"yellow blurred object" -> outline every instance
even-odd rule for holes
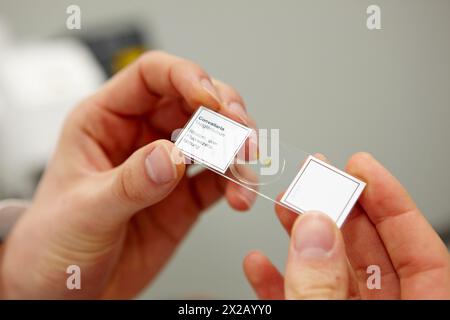
[[[114,73],[118,72],[119,71],[123,68],[130,64],[138,58],[141,54],[145,52],[145,48],[143,47],[137,46],[139,47],[130,47],[122,50],[115,54],[112,63],[112,69]]]
[[[264,167],[269,167],[271,164],[272,163],[272,159],[270,158],[266,158],[262,163]]]

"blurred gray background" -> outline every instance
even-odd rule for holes
[[[49,1],[1,0],[0,14],[18,40],[38,40],[57,35],[88,34],[100,26],[112,26],[127,21],[135,21],[159,48],[193,60],[200,64],[212,75],[231,84],[240,91],[250,112],[262,128],[281,128],[283,139],[307,151],[324,153],[340,168],[352,153],[363,150],[371,152],[393,172],[408,189],[434,227],[444,236],[450,228],[450,35],[450,0],[421,0],[373,1],[357,0],[335,1],[249,1],[191,1]],[[283,270],[288,241],[274,214],[272,202],[259,198],[254,208],[246,214],[234,213],[223,202],[207,212],[190,234],[166,269],[141,298],[173,298],[200,297],[240,299],[254,296],[243,275],[241,264],[246,253],[253,249],[261,249]],[[66,30],[66,7],[71,4],[80,5],[82,12],[82,31]],[[380,5],[382,12],[382,30],[370,31],[366,28],[366,8],[371,4]]]

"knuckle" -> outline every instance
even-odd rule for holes
[[[116,187],[113,189],[116,190],[116,195],[119,199],[128,203],[140,203],[144,201],[145,195],[136,188],[131,181],[133,181],[133,171],[126,164],[119,171],[118,177],[116,180]]]
[[[336,286],[332,284],[324,284],[322,285],[315,285],[307,286],[300,288],[298,287],[290,288],[291,296],[296,299],[300,300],[321,299],[336,299]]]
[[[289,296],[293,299],[305,300],[312,299],[344,299],[347,291],[344,280],[336,274],[318,274],[312,273],[301,278],[304,278],[296,283],[287,283],[287,291]]]

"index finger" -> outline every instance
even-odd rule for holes
[[[129,67],[124,69],[111,79],[93,98],[98,105],[118,114],[127,116],[140,115],[149,112],[162,96],[179,97],[184,99],[192,110],[199,106],[204,105],[214,110],[219,111],[223,108],[217,93],[208,74],[200,67],[194,63],[160,51],[150,51],[142,56]]]

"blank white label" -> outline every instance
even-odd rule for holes
[[[366,184],[358,179],[314,157],[309,156],[294,180],[288,188],[281,200],[284,205],[301,213],[312,210],[323,212],[332,218],[340,228],[364,189]]]

